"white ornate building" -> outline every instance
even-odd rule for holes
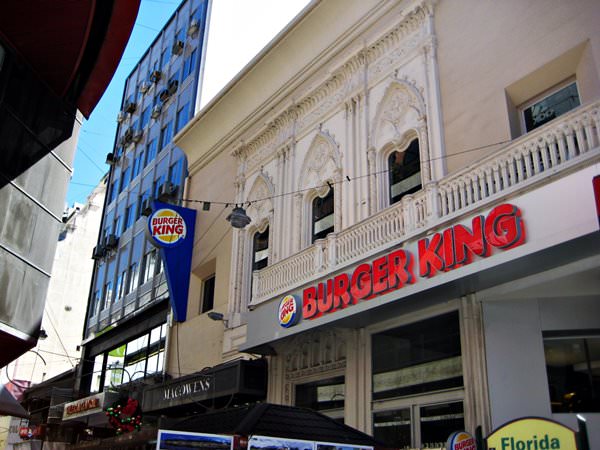
[[[466,0],[362,1],[314,1],[175,138],[190,162],[186,198],[213,202],[210,212],[199,211],[188,322],[177,326],[182,340],[178,362],[171,354],[168,367],[216,364],[245,352],[269,355],[269,401],[313,407],[398,447],[441,447],[452,430],[482,428],[484,435],[513,418],[531,415],[552,418],[576,429],[575,412],[588,416],[588,431],[597,428],[600,405],[590,392],[599,387],[596,364],[600,359],[598,221],[592,180],[600,174],[600,60],[599,5],[592,1],[545,1],[492,3]],[[200,304],[204,281],[215,277],[214,309],[226,314],[224,331],[209,320]],[[243,230],[228,230],[220,202],[244,207],[252,222]],[[295,295],[298,323],[282,323],[282,298]],[[183,344],[190,338],[206,342],[202,352]],[[590,431],[592,448],[600,442],[598,431]],[[582,357],[573,346],[586,346],[588,354]]]

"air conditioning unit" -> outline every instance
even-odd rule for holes
[[[141,140],[143,136],[143,130],[136,130],[132,137],[132,141],[136,143],[139,143]]]
[[[179,55],[183,52],[184,46],[184,42],[178,40],[178,41],[175,42],[172,47],[172,54]]]
[[[161,113],[162,109],[162,105],[160,104],[156,104],[152,109],[151,113],[151,117],[155,119],[159,117]]]
[[[119,242],[119,238],[115,235],[111,234],[106,237],[105,242],[105,246],[106,250],[113,250],[117,248]]]
[[[104,246],[103,245],[99,245],[95,247],[94,248],[92,254],[92,259],[97,260],[99,260],[103,258],[106,254],[106,250]]]
[[[160,92],[159,97],[162,102],[166,102],[170,96],[170,93],[168,89],[164,89]]]
[[[111,166],[116,164],[117,163],[119,159],[115,154],[111,152],[112,153],[108,153],[106,157],[106,164],[111,165]]]
[[[149,82],[144,82],[140,85],[139,90],[142,94],[145,94],[150,89],[151,85]]]
[[[121,140],[121,144],[123,145],[127,145],[132,142],[134,131],[130,128],[126,130],[126,131],[122,137]]]
[[[194,19],[192,19],[188,28],[187,33],[190,36],[194,35],[199,29],[199,24],[198,20]]]
[[[166,182],[161,185],[160,186],[158,190],[158,199],[161,200],[167,200],[175,196],[177,192],[178,188],[178,186],[171,182]]]
[[[154,70],[150,75],[150,81],[154,83],[158,83],[160,80],[162,76],[161,72],[157,70]]]
[[[131,114],[135,112],[137,107],[137,104],[134,102],[129,102],[125,104],[124,111]]]
[[[118,123],[122,123],[125,119],[126,117],[125,113],[121,111],[122,112],[119,112],[116,119]]]
[[[171,80],[168,85],[167,89],[169,93],[169,95],[173,95],[177,90],[179,82],[177,81],[179,80]]]
[[[140,205],[142,215],[144,216],[148,216],[152,213],[151,200],[149,197],[141,202],[141,207]]]

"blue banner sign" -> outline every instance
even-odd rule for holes
[[[196,210],[159,202],[152,201],[153,211],[148,220],[147,235],[151,242],[159,248],[166,275],[172,309],[175,321],[183,323],[186,319],[190,277],[196,215]]]

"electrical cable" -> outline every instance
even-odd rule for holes
[[[254,203],[292,195],[309,191],[325,186],[323,185],[318,185],[294,191],[288,192],[251,200],[247,200],[241,203],[233,201],[223,202],[225,201],[201,200],[185,198],[181,200],[192,203],[205,203],[225,205],[227,207],[247,204],[248,206]],[[446,155],[425,160],[421,160],[421,162],[429,162],[437,160],[446,159],[471,152],[478,151],[495,146],[506,144],[512,142],[512,140],[507,140],[472,148],[462,151],[454,153],[450,155]],[[391,169],[384,169],[384,170],[373,172],[366,174],[357,176],[352,178],[347,175],[341,180],[333,182],[329,181],[325,183],[331,188],[334,185],[340,184],[374,176],[389,173]]]

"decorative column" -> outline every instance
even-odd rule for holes
[[[303,197],[302,193],[295,193],[293,199],[293,215],[294,219],[292,225],[293,225],[292,234],[293,244],[292,253],[296,253],[301,250],[302,241],[302,237],[304,221],[302,220],[303,206]]]
[[[477,299],[474,293],[460,299],[460,307],[461,350],[462,356],[463,375],[465,390],[464,408],[465,414],[465,425],[467,430],[474,432],[477,425],[481,425],[484,436],[491,431],[491,425],[487,378],[487,371],[485,349],[483,318],[481,304]]]
[[[376,169],[376,153],[374,148],[370,148],[367,153],[367,173],[370,174],[368,178],[369,183],[368,188],[368,206],[369,216],[374,214],[376,212],[377,198],[377,179],[375,175]]]
[[[242,305],[243,285],[243,260],[245,236],[245,230],[233,229],[232,246],[232,256],[230,268],[230,275],[229,304],[228,309],[230,313],[238,313],[243,311],[247,305]],[[243,146],[234,153],[238,160],[238,173],[234,183],[236,191],[235,201],[239,204],[243,202],[245,186],[245,170],[246,158]]]

